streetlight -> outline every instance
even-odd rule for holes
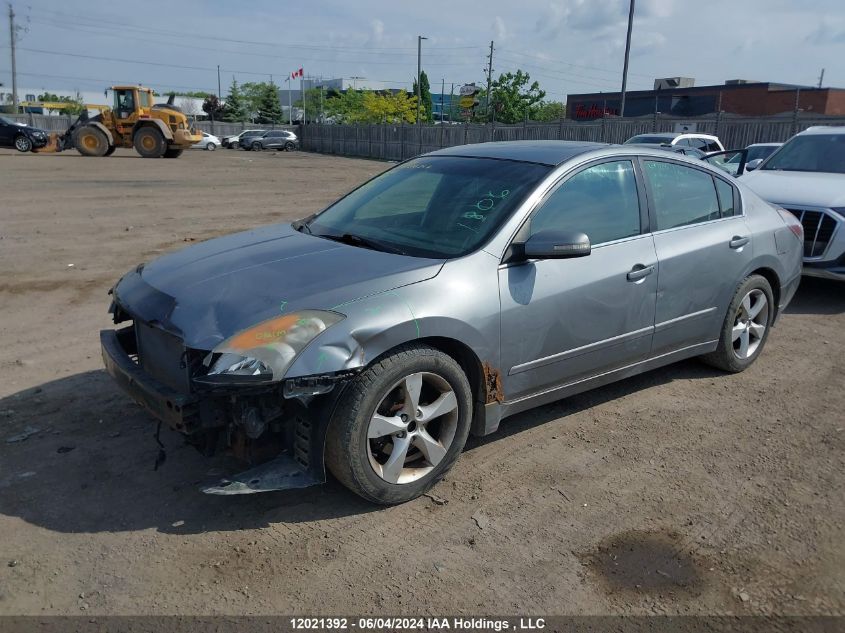
[[[418,56],[417,79],[417,125],[421,125],[421,118],[420,114],[421,106],[421,41],[429,38],[418,35]]]

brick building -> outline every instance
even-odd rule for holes
[[[626,95],[625,117],[645,116],[655,112],[683,117],[692,117],[718,112],[752,116],[774,115],[793,112],[797,101],[799,110],[809,113],[823,115],[845,115],[845,88],[819,88],[786,84],[740,80],[727,81],[724,85],[667,87],[668,80],[655,80],[656,89],[650,90],[629,91]],[[567,115],[569,119],[586,120],[601,118],[603,111],[609,116],[619,114],[620,102],[620,92],[612,93],[569,94],[567,101]]]

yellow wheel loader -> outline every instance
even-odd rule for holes
[[[202,134],[191,128],[187,117],[173,102],[172,95],[166,104],[155,104],[152,90],[138,86],[115,86],[109,89],[114,94],[114,106],[101,111],[98,115],[90,118],[86,109],[64,134],[51,134],[50,140],[46,146],[35,151],[42,152],[60,152],[74,147],[84,156],[110,156],[118,147],[133,148],[144,158],[177,158],[187,148],[202,140]]]

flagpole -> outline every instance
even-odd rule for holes
[[[291,94],[291,78],[289,73],[287,80],[288,84],[288,88],[289,116],[289,125],[292,125],[292,117]]]
[[[305,123],[305,108],[304,83],[304,74],[301,66],[299,70],[300,82],[300,97],[302,104],[302,120],[301,122],[304,127]]]

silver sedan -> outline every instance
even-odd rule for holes
[[[725,372],[742,372],[762,353],[772,326],[793,296],[800,280],[803,231],[794,215],[766,203],[729,175],[700,161],[648,148],[572,142],[511,142],[453,147],[411,159],[372,179],[321,212],[297,222],[264,227],[191,246],[131,270],[114,286],[111,310],[120,329],[101,332],[104,363],[117,382],[156,417],[183,434],[207,454],[222,447],[262,464],[204,488],[209,493],[234,494],[307,486],[325,481],[327,470],[357,494],[379,504],[401,503],[425,493],[456,462],[469,434],[490,435],[512,414],[696,355]]]

